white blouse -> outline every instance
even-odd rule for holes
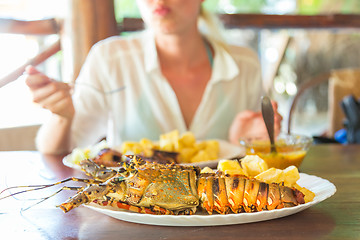
[[[118,145],[123,141],[138,141],[142,138],[148,138],[152,140],[158,140],[160,134],[177,129],[181,132],[191,131],[197,139],[208,139],[215,138],[227,140],[229,128],[236,114],[247,109],[256,111],[260,110],[260,99],[262,92],[261,70],[257,55],[252,50],[237,46],[230,46],[229,51],[225,51],[222,47],[215,42],[209,41],[214,50],[214,58],[212,74],[205,90],[200,104],[189,128],[187,130],[175,92],[162,74],[158,60],[153,36],[148,30],[132,36],[108,38],[94,45],[86,60],[78,78],[73,98],[76,111],[72,131],[74,147],[83,147],[94,144],[99,140],[106,136],[111,147]],[[104,95],[86,85],[91,85],[105,92],[125,87],[123,90]]]

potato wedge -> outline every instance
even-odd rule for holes
[[[241,168],[240,163],[236,160],[220,160],[217,167],[217,170],[224,172],[225,174],[234,175],[243,175],[247,176],[246,172]]]
[[[293,186],[300,178],[299,172],[297,167],[294,166],[290,166],[283,170],[284,178],[284,185],[289,187],[293,187]]]
[[[248,155],[241,159],[241,167],[245,170],[249,177],[253,177],[267,170],[268,168],[267,163],[257,155]]]
[[[315,195],[315,193],[314,193],[308,189],[304,187],[299,186],[298,184],[294,184],[294,187],[300,191],[305,195],[304,197],[305,203],[310,202],[314,199]]]
[[[262,181],[269,184],[274,183],[279,183],[284,181],[284,174],[282,170],[274,168],[270,168],[265,171],[260,173],[254,177],[256,179],[260,181]]]

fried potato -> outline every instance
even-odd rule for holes
[[[131,141],[125,141],[127,142],[123,142],[123,144],[121,146],[120,150],[123,154],[127,154],[129,152],[133,152],[133,148],[136,143],[137,145],[137,142]]]
[[[209,160],[217,159],[219,155],[220,149],[219,142],[215,140],[208,140],[203,142],[207,143],[206,144],[205,150],[208,154],[210,159]]]
[[[192,132],[186,132],[182,134],[179,140],[179,145],[180,145],[185,148],[193,147],[195,145],[196,141],[196,139]]]
[[[282,170],[274,168],[271,168],[264,171],[255,176],[254,178],[260,181],[262,181],[269,184],[274,183],[279,183],[284,181],[284,174]]]
[[[220,160],[217,167],[217,170],[224,172],[225,174],[234,175],[243,175],[247,176],[246,172],[241,168],[240,163],[236,160]]]
[[[300,191],[305,195],[304,197],[305,203],[310,202],[314,199],[315,195],[315,193],[314,193],[308,189],[304,187],[299,186],[298,184],[294,184],[294,187]]]
[[[142,138],[139,143],[144,149],[152,149],[155,145],[151,140],[146,138]]]
[[[165,151],[174,152],[178,152],[179,148],[179,135],[180,135],[178,130],[174,130],[170,132],[165,134],[161,134],[160,137],[159,144],[160,150]]]
[[[198,151],[204,150],[205,149],[207,145],[206,141],[200,141],[202,142],[195,143],[194,146]]]
[[[179,161],[185,163],[192,163],[211,160],[218,159],[219,154],[220,150],[219,142],[215,140],[208,140],[197,142],[195,137],[193,133],[188,131],[180,135],[179,130],[174,130],[167,133],[160,135],[158,142],[152,141],[148,139],[144,138],[137,142],[129,141],[122,143],[120,151],[124,153],[142,154],[150,158],[153,154],[153,150],[157,150],[169,152],[179,152]]]
[[[191,162],[191,160],[195,155],[197,152],[198,151],[194,148],[190,147],[185,147],[187,148],[183,148],[179,151],[180,159],[181,162],[187,163]]]
[[[289,187],[293,187],[293,186],[300,178],[299,172],[297,167],[294,166],[290,166],[283,170],[284,178],[284,185]]]
[[[266,182],[267,183],[284,183],[284,185],[289,187],[293,187],[300,178],[300,176],[298,170],[295,166],[289,166],[289,167],[283,170],[274,168],[271,168],[255,176],[255,179]]]
[[[204,142],[206,143],[206,149],[211,149],[218,153],[219,153],[220,149],[220,146],[218,141],[214,140],[208,140]]]
[[[267,170],[268,168],[267,164],[263,159],[256,155],[248,155],[241,159],[241,167],[245,170],[249,177],[253,177]]]
[[[204,167],[203,170],[202,168],[200,173],[214,173],[214,172],[211,168],[207,167]]]
[[[209,160],[209,156],[205,150],[201,150],[197,152],[194,157],[192,157],[190,161],[191,163],[200,162],[208,161]]]

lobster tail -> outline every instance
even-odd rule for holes
[[[244,197],[243,202],[244,210],[247,212],[254,212],[256,209],[257,196],[259,191],[260,182],[254,179],[247,179],[245,182]]]
[[[201,207],[206,210],[210,215],[215,211],[221,214],[225,214],[228,213],[230,205],[228,200],[225,178],[223,178],[218,175],[211,174],[205,173],[207,174],[201,174],[198,180],[198,195],[200,199]]]
[[[234,175],[236,176],[229,176],[225,177],[226,191],[230,208],[232,212],[237,213],[243,212],[244,211],[243,204],[244,192],[245,186],[245,182],[246,178],[243,176],[238,176]]]
[[[268,185],[269,187],[267,201],[267,210],[271,210],[279,208],[283,208],[283,205],[281,201],[280,189],[278,184],[273,183]]]
[[[217,176],[215,176],[213,181],[213,185],[214,203],[214,211],[215,211],[221,214],[225,214],[228,212],[229,206],[228,199],[226,191],[226,188],[225,179],[221,177]]]
[[[213,175],[211,174],[201,174],[199,179],[197,183],[198,195],[201,203],[201,207],[206,210],[209,214],[212,214],[213,210],[214,202],[213,194],[213,190],[212,185],[213,187]]]
[[[269,185],[263,182],[260,182],[259,185],[259,190],[257,195],[256,206],[257,211],[261,211],[266,209],[267,205],[267,199],[268,195]]]
[[[250,179],[244,176],[238,175],[234,175],[230,176],[219,173],[213,174],[207,173],[199,175],[198,184],[198,194],[200,198],[200,207],[206,210],[210,214],[217,212],[221,214],[227,214],[230,210],[234,213],[245,212],[254,212],[266,210],[280,209],[280,208],[296,206],[296,205],[304,203],[304,196],[300,191],[288,187],[273,183],[269,184],[254,179]]]

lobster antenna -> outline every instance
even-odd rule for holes
[[[32,189],[28,189],[14,193],[8,195],[4,197],[1,197],[0,200],[10,197],[27,192],[38,190],[54,186],[70,181],[82,182],[87,183],[101,183],[103,182],[91,179],[82,179],[71,177],[52,184],[37,185],[19,186],[15,186],[6,188],[0,192],[0,195],[4,193],[6,191],[17,188],[30,188]]]
[[[55,185],[31,185],[29,186],[20,186],[10,187],[3,190],[0,194],[2,194],[4,192],[14,188],[25,188],[25,187],[29,188],[33,187],[32,189],[28,189],[14,193],[12,193],[6,196],[0,198],[0,200],[6,199],[6,198],[15,196],[16,195],[21,194],[27,192],[38,190],[39,190],[53,186]]]
[[[25,208],[21,208],[20,212],[23,212],[43,202],[59,193],[63,190],[73,190],[77,191],[83,189],[83,187],[67,187],[65,186],[61,188],[52,194],[48,196],[43,198],[33,199],[25,199],[31,201],[36,200],[40,200],[40,201],[33,204]]]

